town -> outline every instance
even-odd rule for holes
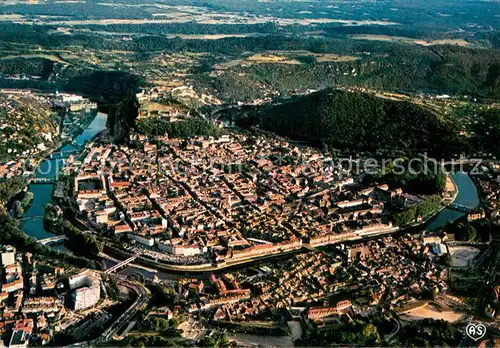
[[[369,177],[381,172],[362,157],[342,159],[329,152],[272,135],[255,132],[243,132],[221,121],[210,122],[214,135],[177,138],[133,132],[128,143],[112,144],[104,135],[80,145],[70,140],[95,117],[95,104],[79,96],[57,93],[49,97],[24,93],[23,98],[36,98],[60,113],[49,116],[58,124],[53,143],[35,153],[25,153],[3,164],[4,180],[20,174],[34,185],[38,179],[34,171],[23,171],[22,161],[32,161],[31,169],[59,142],[74,146],[66,153],[59,149],[63,164],[55,179],[52,204],[47,205],[43,226],[57,235],[47,238],[47,243],[68,241],[69,250],[112,263],[101,270],[73,266],[61,261],[54,263],[29,252],[18,252],[14,246],[4,245],[2,291],[4,336],[12,346],[89,341],[97,344],[111,339],[124,342],[129,332],[148,331],[152,321],[165,320],[177,330],[168,332],[169,339],[200,344],[220,330],[229,330],[228,338],[245,345],[244,332],[271,335],[283,346],[307,340],[321,344],[321,335],[362,322],[381,317],[374,334],[361,343],[405,341],[400,334],[420,316],[462,325],[476,309],[461,293],[465,286],[475,286],[499,265],[495,257],[497,233],[484,229],[484,221],[498,222],[498,165],[493,161],[484,161],[480,175],[472,176],[482,195],[481,208],[458,205],[458,178],[447,174],[443,191],[435,195],[419,194]],[[181,103],[175,102],[155,88],[137,94],[140,104],[138,121],[159,118],[177,126],[197,118]],[[465,222],[423,233],[424,226],[444,209],[465,215]],[[498,288],[484,292],[480,301],[487,308],[481,315],[498,321]],[[149,292],[158,292],[172,299],[160,306],[150,304]],[[91,253],[77,248],[79,241],[102,245]],[[174,272],[196,272],[191,278]],[[151,318],[138,325],[136,316]],[[462,337],[459,331],[453,331],[454,340]],[[68,226],[82,230],[75,235]],[[174,273],[164,279],[163,271]],[[344,338],[337,343],[354,343]],[[19,98],[15,92],[7,100]]]
[[[390,213],[384,209],[384,203],[391,201],[421,202],[423,198],[405,194],[401,189],[390,190],[387,184],[365,187],[344,168],[335,168],[334,161],[311,148],[298,147],[283,140],[243,136],[235,133],[209,138],[196,138],[186,141],[164,137],[147,138],[137,133],[129,146],[89,144],[87,154],[81,161],[71,156],[64,171],[74,176],[74,198],[80,211],[96,228],[102,225],[117,238],[124,236],[136,242],[128,251],[159,261],[177,264],[222,265],[301,249],[304,243],[312,247],[397,231],[390,220]]]
[[[44,345],[50,342],[54,334],[79,321],[85,310],[94,309],[101,300],[101,282],[99,273],[89,270],[83,270],[76,274],[74,270],[66,270],[61,267],[47,267],[32,259],[32,255],[28,253],[24,254],[18,253],[13,246],[3,246],[1,253],[3,279],[0,295],[2,303],[1,334],[12,332],[9,345],[15,347],[26,347],[29,342]],[[75,317],[74,311],[79,311],[79,315]]]
[[[0,346],[13,347],[422,347],[500,347],[500,37],[498,1],[296,0],[237,1],[233,0],[0,0]]]

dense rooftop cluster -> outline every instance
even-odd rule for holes
[[[395,231],[383,203],[393,199],[410,200],[413,196],[405,195],[400,189],[391,191],[387,185],[362,186],[359,175],[346,169],[314,148],[298,146],[279,139],[264,137],[249,137],[239,134],[229,134],[219,137],[197,137],[187,140],[171,139],[166,136],[150,138],[137,134],[129,145],[90,144],[84,160],[68,159],[71,164],[66,170],[74,173],[74,194],[80,211],[87,214],[93,223],[105,225],[108,230],[116,235],[125,233],[139,244],[144,256],[176,263],[220,263],[241,261],[265,255],[300,249],[303,243],[309,243],[313,246],[329,244],[370,234]]]
[[[44,345],[53,339],[54,334],[78,322],[87,314],[86,310],[97,305],[101,299],[100,294],[101,284],[99,272],[88,270],[84,270],[76,274],[74,269],[65,270],[61,267],[49,267],[46,263],[32,260],[32,254],[18,252],[13,246],[5,245],[0,245],[2,269],[0,300],[0,335],[6,335],[12,333],[9,346],[26,347],[29,342]]]
[[[261,266],[224,274],[218,277],[212,275],[208,284],[196,279],[185,279],[180,281],[180,286],[198,295],[191,298],[191,311],[208,310],[215,320],[241,321],[269,319],[269,315],[276,309],[308,309],[306,313],[308,318],[316,322],[332,316],[341,316],[348,310],[357,314],[366,315],[377,312],[380,307],[386,305],[398,312],[404,312],[427,302],[433,293],[443,308],[463,309],[467,306],[456,298],[448,295],[447,273],[440,263],[441,252],[435,247],[441,243],[441,238],[412,235],[385,237],[376,241],[371,241],[353,246],[341,247],[332,251],[310,252],[296,255],[286,260],[274,262]],[[229,294],[219,289],[232,289]]]

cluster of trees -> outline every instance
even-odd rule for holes
[[[65,90],[89,96],[100,101],[103,108],[109,108],[116,102],[131,94],[135,94],[144,83],[143,78],[123,71],[103,70],[99,70],[86,67],[87,68],[66,69],[57,85],[61,90]]]
[[[186,346],[184,342],[178,342],[171,337],[155,336],[135,336],[127,335],[123,340],[114,342],[112,344],[124,347],[138,347],[142,348],[149,347],[184,347]]]
[[[28,58],[18,57],[16,58],[2,59],[0,66],[0,73],[9,75],[18,74],[21,72],[25,75],[38,76],[43,79],[46,79],[50,76],[54,69],[54,62],[51,60],[43,58]]]
[[[60,211],[58,210],[57,206],[51,203],[49,203],[45,206],[44,223],[44,228],[48,231],[49,231],[57,233],[62,231],[62,226],[63,218]]]
[[[249,80],[261,79],[281,91],[302,90],[306,88],[319,89],[327,86],[340,85],[355,85],[378,89],[403,90],[421,92],[460,94],[469,94],[495,98],[499,97],[497,85],[499,78],[495,68],[499,59],[498,55],[480,54],[468,49],[439,46],[423,49],[407,45],[400,45],[401,47],[386,48],[387,57],[366,57],[354,62],[324,63],[303,66],[299,65],[282,65],[278,66],[256,65],[250,67],[240,68],[240,73],[246,72],[249,76],[244,77]],[[409,56],[399,50],[405,48],[414,54]],[[221,75],[216,79],[225,79],[227,75]],[[350,73],[353,68],[357,71],[355,75]],[[238,77],[229,75],[233,79]],[[291,77],[300,77],[295,80]],[[268,70],[269,75],[264,74]]]
[[[162,285],[155,284],[150,287],[151,291],[153,295],[153,301],[160,307],[167,306],[171,308],[178,303],[176,290],[174,288]]]
[[[103,242],[99,240],[93,235],[89,233],[83,233],[77,228],[68,221],[66,219],[62,224],[62,230],[68,239],[66,241],[65,245],[70,249],[76,253],[83,256],[91,258],[95,258],[103,249]]]
[[[213,331],[210,335],[205,335],[198,343],[199,347],[217,348],[221,348],[232,347],[235,345],[227,339],[226,335],[222,332],[217,331]]]
[[[101,70],[91,66],[72,65],[62,69],[62,65],[55,63],[49,59],[33,57],[29,58],[16,57],[3,60],[0,65],[0,87],[5,88],[28,88],[46,90],[52,91],[57,90],[62,90],[85,95],[102,102],[103,108],[109,108],[126,95],[137,92],[140,86],[146,85],[143,78],[125,71]],[[1,74],[10,75],[28,75],[39,76],[41,79],[33,80],[15,80],[4,77]],[[47,42],[48,47],[52,47],[55,43]],[[50,75],[53,79],[47,80]],[[53,42],[58,42],[56,38]]]
[[[390,42],[374,42],[343,37],[322,38],[290,35],[281,33],[247,37],[233,37],[216,40],[185,40],[178,38],[171,39],[158,35],[136,37],[129,41],[93,33],[79,33],[71,35],[52,34],[51,27],[26,26],[5,24],[0,33],[0,46],[7,50],[19,50],[17,43],[54,49],[76,46],[100,50],[125,50],[142,54],[146,52],[208,52],[213,54],[239,56],[247,52],[260,52],[268,50],[303,50],[315,53],[331,53],[347,55],[360,55],[365,58],[355,62],[315,62],[315,56],[302,55],[301,60],[307,63],[300,65],[272,64],[258,64],[247,67],[233,67],[220,76],[213,77],[206,74],[207,66],[195,70],[197,75],[195,79],[198,86],[205,87],[231,101],[262,96],[270,88],[285,93],[308,89],[318,89],[335,85],[358,85],[376,88],[455,93],[494,97],[500,97],[499,78],[500,53],[492,51],[440,45],[427,47]],[[5,69],[10,74],[31,74],[36,66],[43,76],[48,76],[52,70],[58,71],[56,88],[72,90],[91,95],[107,94],[110,87],[105,75],[95,76],[98,82],[94,83],[93,69],[71,66],[61,71],[51,61],[32,58],[28,59],[9,59]],[[190,23],[181,25],[196,27],[193,31],[214,31],[227,29],[210,29]],[[0,84],[11,86],[15,83],[10,80],[2,80]],[[129,75],[127,84],[137,86]],[[356,75],[344,73],[356,69]],[[36,81],[36,87],[40,87],[44,81]],[[16,86],[26,81],[15,81]],[[105,82],[101,87],[100,80]],[[71,75],[77,75],[74,80]]]
[[[406,152],[425,152],[438,156],[449,149],[450,138],[454,136],[453,126],[430,111],[406,101],[395,101],[376,97],[372,95],[356,92],[348,92],[330,89],[325,90],[275,105],[251,109],[247,112],[242,112],[235,123],[244,128],[255,126],[295,140],[308,141],[326,145],[331,148],[346,150],[375,152],[381,149],[394,149]]]
[[[66,17],[70,16],[76,18],[86,19],[93,18],[127,18],[132,19],[149,18],[153,17],[151,13],[143,10],[141,7],[131,7],[123,6],[117,7],[94,3],[95,4],[83,3],[66,2],[56,3],[45,3],[32,5],[28,4],[2,5],[0,12],[6,14],[15,13],[30,16],[39,16],[43,15],[48,16],[57,16]]]
[[[87,28],[93,31],[102,31],[130,33],[165,34],[169,33],[174,34],[210,35],[221,34],[268,33],[278,33],[281,29],[276,23],[272,22],[253,24],[205,24],[194,22],[187,22],[185,23],[157,23],[151,24],[147,23],[135,24],[116,24],[96,25],[74,26]],[[296,31],[302,29],[307,31],[307,26],[292,26],[293,30]],[[290,28],[285,28],[288,32]]]
[[[118,301],[119,299],[120,291],[117,283],[116,276],[111,274],[107,274],[103,273],[102,275],[101,273],[101,278],[105,284],[107,295],[110,299],[114,301]]]
[[[312,30],[320,31],[326,36],[330,37],[345,38],[349,35],[361,34],[370,35],[381,35],[420,39],[428,39],[463,38],[474,39],[474,36],[463,32],[449,32],[441,26],[429,27],[420,27],[389,25],[382,26],[378,25],[346,26],[339,23],[332,23],[309,25],[299,25],[293,24],[285,26],[278,26],[276,22],[271,22],[252,24],[205,24],[194,22],[188,22],[184,23],[157,23],[151,24],[147,23],[135,24],[111,24],[101,25],[97,24],[81,25],[76,25],[73,27],[89,29],[96,32],[101,32],[105,31],[117,33],[169,34],[205,35],[218,34],[241,34],[248,33],[271,34],[283,33],[284,34],[302,34]],[[491,34],[484,40],[494,43],[496,36]]]
[[[28,191],[22,195],[22,199],[20,200],[15,200],[13,204],[12,211],[13,209],[13,215],[18,218],[20,218],[25,212],[29,207],[33,199],[33,193]]]
[[[450,30],[459,24],[468,23],[472,17],[480,28],[494,26],[497,21],[495,4],[488,2],[462,1],[459,6],[453,6],[454,2],[447,1],[439,2],[432,1],[421,3],[417,7],[412,3],[406,3],[398,4],[398,11],[391,10],[394,4],[390,2],[363,2],[361,12],[359,3],[350,1],[338,2],[336,10],[333,14],[330,2],[315,2],[312,8],[309,2],[287,2],[285,7],[282,1],[271,2],[228,0],[213,0],[209,2],[201,0],[171,0],[168,5],[177,6],[200,6],[208,8],[212,12],[224,13],[225,12],[240,13],[244,11],[256,15],[266,16],[279,14],[280,17],[301,19],[308,18],[329,17],[354,21],[379,18],[383,12],[383,18],[398,23],[404,23],[407,27],[441,28],[441,30]],[[127,3],[142,4],[149,4],[148,0],[127,0]],[[103,0],[92,0],[87,2],[101,3]],[[441,17],[442,12],[450,15]]]
[[[455,234],[456,240],[474,242],[485,242],[489,241],[490,237],[491,228],[490,223],[486,220],[477,220],[470,222],[464,217],[459,219],[452,223],[446,225],[445,231],[449,233]]]
[[[27,182],[24,177],[16,176],[16,177],[5,179],[0,179],[0,205],[6,205],[27,186]]]
[[[33,150],[36,146],[42,142],[47,146],[51,143],[41,135],[48,133],[56,134],[59,120],[57,116],[48,105],[34,99],[27,97],[19,97],[15,99],[11,99],[8,103],[12,106],[12,111],[5,107],[0,109],[0,121],[2,124],[2,132],[5,140],[0,145],[0,161],[6,161],[12,159],[16,159],[19,154],[27,150]],[[2,95],[0,98],[0,104],[7,101],[7,97]],[[19,115],[23,116],[14,121],[13,117]]]
[[[201,39],[185,40],[178,38],[170,39],[161,35],[148,35],[135,37],[126,41],[96,33],[75,33],[71,35],[54,34],[52,26],[39,26],[4,24],[0,26],[4,30],[0,33],[1,45],[7,48],[12,43],[20,43],[48,48],[63,48],[69,45],[85,47],[90,49],[123,50],[139,52],[157,51],[178,52],[186,51],[218,53],[234,55],[246,52],[256,52],[270,50],[304,50],[316,53],[354,54],[362,52],[369,52],[373,55],[378,54],[386,54],[391,58],[403,58],[405,64],[413,63],[413,70],[408,70],[415,74],[419,74],[426,79],[433,76],[426,76],[429,63],[438,64],[440,69],[445,69],[444,65],[453,63],[459,64],[478,63],[491,61],[498,57],[498,52],[472,49],[461,47],[437,45],[428,47],[392,42],[373,41],[352,39],[348,37],[316,37],[303,35],[299,36],[289,35],[276,30],[275,23],[243,27],[264,31],[268,28],[270,32],[266,35],[262,35],[246,37],[230,37],[218,40],[205,40]],[[175,28],[180,26],[193,27],[192,33],[222,33],[232,31],[228,28],[240,28],[240,26],[228,25],[214,25],[210,26],[192,23],[184,24],[165,24],[166,28]],[[451,67],[446,71],[452,71],[456,67]],[[383,57],[373,57],[374,61]],[[140,28],[149,28],[140,24]],[[113,25],[107,25],[109,29]]]
[[[164,118],[156,117],[154,118],[150,118],[142,119],[137,122],[137,128],[140,133],[150,136],[157,136],[167,134],[172,138],[186,138],[196,136],[218,136],[221,134],[222,130],[218,128],[208,121],[204,119],[196,117],[190,118],[182,121],[170,122]]]
[[[49,231],[59,234],[63,234],[68,238],[65,242],[66,247],[71,250],[76,254],[86,258],[95,259],[99,253],[103,250],[104,245],[102,241],[98,240],[95,235],[88,233],[82,233],[82,231],[76,227],[69,221],[63,218],[62,212],[54,205],[50,203],[46,206],[44,220],[44,227]]]
[[[446,174],[439,163],[423,156],[419,156],[411,160],[407,158],[391,162],[389,166],[382,168],[383,172],[372,180],[379,182],[386,182],[392,188],[402,188],[406,192],[414,194],[442,194],[446,185]]]
[[[412,347],[422,347],[457,346],[461,340],[463,335],[458,328],[451,325],[448,321],[442,320],[436,320],[427,318],[420,321],[413,321],[405,323],[401,328],[398,334],[399,341],[402,346]]]
[[[228,100],[238,101],[264,95],[270,88],[283,94],[310,89],[321,89],[329,86],[344,85],[356,85],[379,89],[419,91],[438,93],[465,94],[496,98],[500,97],[498,85],[500,80],[498,67],[500,56],[497,52],[484,50],[480,51],[461,47],[441,46],[423,47],[419,46],[393,43],[367,42],[345,39],[326,40],[316,39],[315,47],[290,48],[294,49],[304,49],[317,53],[333,53],[359,56],[359,52],[371,52],[370,56],[361,56],[359,60],[348,62],[331,62],[313,63],[314,57],[309,55],[308,64],[297,65],[279,64],[258,64],[242,67],[235,67],[216,77],[201,75],[196,77],[198,86],[219,92],[221,96]],[[244,87],[241,93],[235,88]],[[357,74],[352,74],[353,68]],[[246,96],[246,90],[251,93]]]
[[[126,94],[124,93],[112,106],[109,110],[108,114],[107,123],[106,125],[114,141],[118,143],[129,140],[130,132],[136,125],[136,121],[138,114],[139,106],[139,102],[134,94]]]
[[[306,339],[297,341],[294,343],[299,346],[321,346],[325,347],[330,346],[344,345],[367,346],[373,346],[380,342],[381,338],[377,327],[371,323],[367,323],[360,321],[354,322],[343,325],[341,329],[337,328],[333,329],[326,328],[311,334],[311,336]]]
[[[413,4],[403,4],[398,6],[398,11],[391,11],[392,3],[380,2],[371,2],[363,3],[362,11],[357,3],[349,2],[339,2],[337,13],[332,13],[329,3],[317,2],[312,9],[307,2],[290,2],[285,6],[280,2],[242,2],[238,0],[214,0],[209,2],[197,0],[171,0],[168,5],[177,6],[190,6],[207,8],[213,13],[240,13],[244,11],[259,16],[267,16],[278,13],[285,18],[294,18],[298,19],[324,17],[331,13],[336,19],[363,20],[370,18],[380,18],[380,14],[384,13],[385,19],[397,22],[404,22],[408,27],[439,28],[443,30],[456,28],[457,23],[465,23],[473,17],[479,28],[495,25],[495,9],[494,4],[487,2],[478,2],[470,1],[462,2],[460,7],[451,6],[449,2],[426,2],[421,6],[413,6]],[[123,3],[143,6],[106,6],[102,3],[113,2],[108,0],[90,0],[85,3],[64,2],[46,3],[39,3],[32,6],[25,4],[5,5],[0,13],[17,13],[27,15],[47,15],[82,18],[151,18],[153,12],[158,12],[158,8],[146,0],[132,0],[122,1]],[[446,13],[450,16],[439,16],[440,13]]]
[[[0,209],[0,224],[1,228],[0,239],[0,244],[7,245],[14,245],[19,251],[32,253],[39,259],[49,261],[56,261],[62,264],[67,263],[84,268],[93,268],[98,269],[100,268],[99,263],[87,259],[83,257],[74,256],[67,253],[62,253],[42,244],[38,243],[36,239],[28,236],[23,232],[21,230],[18,221],[10,217],[5,210]]]
[[[173,332],[176,326],[177,326],[177,322],[173,319],[168,319],[156,316],[151,316],[144,320],[140,324],[140,331],[145,332]]]
[[[362,346],[372,346],[379,345],[384,335],[391,333],[395,330],[395,326],[386,318],[380,318],[380,316],[373,316],[368,323],[366,319],[356,318],[353,322],[347,323],[343,323],[341,327],[328,326],[310,334],[311,336],[299,341],[295,342],[296,345],[303,346],[322,346],[326,347],[331,346],[345,345]],[[463,336],[459,330],[448,322],[443,320],[425,319],[423,320],[408,322],[400,326],[396,336],[398,345],[409,347],[426,347],[449,346],[457,346]]]
[[[0,244],[7,244],[14,245],[16,248],[21,249],[29,247],[33,247],[34,243],[37,243],[34,239],[29,237],[20,230],[18,221],[10,217],[6,211],[0,208],[0,226],[2,226],[2,232],[0,235]]]
[[[404,226],[412,223],[416,221],[420,217],[424,218],[437,211],[441,206],[442,197],[438,195],[434,195],[427,198],[422,202],[394,215],[394,223],[398,226]]]
[[[481,152],[495,156],[500,156],[500,148],[498,145],[498,139],[500,139],[500,109],[496,108],[487,109],[479,111],[470,127],[471,132],[474,134],[469,143],[470,147],[469,152],[475,151],[476,152]],[[500,63],[496,68],[500,72]],[[500,83],[496,88],[500,89]]]

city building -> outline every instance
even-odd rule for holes
[[[13,264],[16,262],[15,259],[16,249],[12,246],[4,246],[1,255],[2,266],[5,267]]]
[[[100,299],[101,289],[100,278],[95,271],[85,270],[80,273],[69,278],[69,286],[72,291],[71,296],[71,306],[75,311],[85,309],[92,307],[98,303]]]

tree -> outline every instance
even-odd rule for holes
[[[227,339],[226,335],[224,333],[216,331],[214,331],[210,334],[206,335],[200,340],[199,345],[203,347],[217,348],[221,347],[230,347],[230,343]]]
[[[376,326],[372,324],[368,324],[363,327],[362,331],[362,335],[366,344],[368,345],[372,345],[378,341],[379,341],[380,337]]]
[[[24,213],[24,211],[21,202],[16,200],[13,205],[13,213],[15,217],[20,218]]]
[[[5,205],[13,198],[23,189],[26,187],[27,183],[25,178],[21,177],[14,177],[7,179],[0,179],[0,203],[3,203]]]
[[[468,224],[465,228],[465,232],[466,240],[469,241],[473,241],[476,239],[477,235],[477,231],[472,225]]]

